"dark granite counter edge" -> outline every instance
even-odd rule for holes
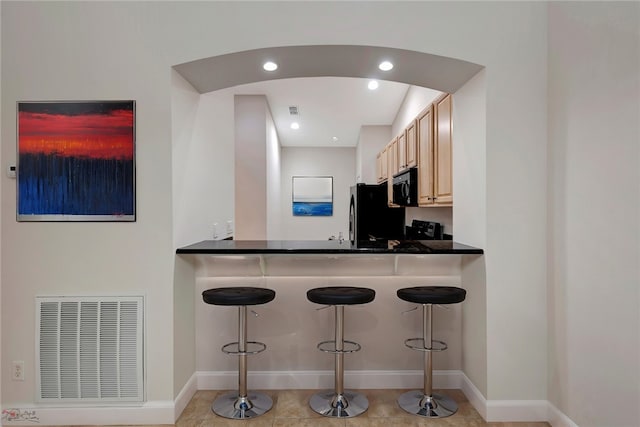
[[[483,249],[463,250],[432,250],[426,251],[394,250],[359,250],[355,251],[343,250],[316,250],[310,249],[306,250],[302,249],[290,250],[256,250],[248,249],[226,250],[217,250],[177,249],[176,254],[213,254],[222,255],[245,254],[287,254],[291,255],[300,254],[336,254],[355,255],[378,254],[412,254],[416,255],[425,254],[452,254],[467,255],[476,254],[480,255],[484,253]]]
[[[257,241],[253,242],[247,241],[205,241],[177,249],[176,254],[201,254],[222,255],[245,254],[286,254],[290,255],[303,254],[341,254],[345,255],[388,254],[411,254],[415,255],[430,254],[480,255],[484,253],[483,249],[473,247],[450,241],[401,241],[395,246],[387,247],[386,243],[377,247],[369,247],[351,243],[349,246],[339,247],[335,243],[327,242],[309,241],[307,245],[302,241]]]

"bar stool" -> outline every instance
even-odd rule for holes
[[[450,397],[438,394],[432,393],[432,351],[443,351],[447,349],[446,343],[432,339],[432,304],[452,304],[464,301],[467,292],[462,288],[445,286],[423,286],[399,289],[396,294],[401,300],[423,305],[423,338],[412,338],[405,340],[405,345],[411,349],[424,352],[424,383],[423,390],[410,391],[403,394],[398,398],[398,403],[401,408],[412,414],[433,418],[440,418],[452,415],[457,411],[458,406]]]
[[[368,408],[368,400],[363,394],[344,390],[344,354],[360,351],[361,346],[356,342],[344,340],[344,306],[369,303],[375,299],[375,292],[372,288],[346,287],[324,287],[312,289],[307,292],[308,300],[315,303],[335,307],[335,340],[320,342],[316,347],[321,351],[335,354],[334,389],[317,393],[312,396],[309,402],[311,408],[316,412],[324,416],[341,418],[346,417],[353,417],[364,413]]]
[[[216,398],[212,405],[212,411],[222,417],[234,419],[247,419],[256,417],[265,413],[271,409],[273,404],[272,399],[265,394],[256,392],[247,393],[247,355],[260,353],[266,349],[266,344],[259,342],[247,341],[247,306],[267,303],[275,299],[275,291],[270,289],[250,287],[228,287],[224,288],[215,288],[204,291],[202,295],[204,303],[225,306],[238,306],[238,341],[229,343],[221,347],[224,353],[237,355],[239,359],[239,383],[238,392],[226,393]]]

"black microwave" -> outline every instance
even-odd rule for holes
[[[392,186],[393,184],[393,203],[400,206],[418,206],[418,181],[417,168],[412,168],[398,174],[393,177]]]

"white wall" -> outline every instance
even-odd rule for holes
[[[374,125],[361,126],[359,136],[358,143],[356,149],[356,182],[360,183],[377,184],[376,161],[377,154],[391,141],[391,127],[382,125],[372,126]]]
[[[282,147],[282,228],[284,240],[326,240],[332,235],[337,237],[341,231],[346,240],[348,237],[348,219],[349,209],[350,187],[355,184],[355,148],[320,148]],[[333,216],[322,217],[292,216],[292,176],[333,176]]]
[[[549,7],[549,154],[550,161],[549,258],[549,400],[582,427],[610,426],[627,427],[640,425],[640,290],[640,85],[640,3],[575,3],[552,3]],[[593,402],[603,395],[615,405],[604,410]],[[603,229],[602,237],[593,236],[596,229]]]
[[[267,107],[266,116],[266,126],[267,128],[266,145],[267,201],[267,239],[272,240],[279,240],[282,233],[282,195],[281,188],[282,184],[281,177],[281,148],[276,129],[270,109]]]
[[[546,373],[546,237],[539,232],[546,212],[546,145],[546,97],[547,7],[545,3],[387,2],[356,3],[291,2],[284,3],[202,2],[196,3],[2,2],[2,158],[6,162],[15,159],[15,101],[29,99],[135,99],[137,103],[137,146],[138,222],[130,224],[16,224],[15,219],[15,182],[2,178],[2,371],[9,372],[7,362],[21,357],[32,371],[34,350],[33,297],[37,293],[142,292],[147,294],[147,344],[148,400],[172,400],[179,384],[174,385],[171,334],[173,306],[173,240],[171,152],[171,66],[192,60],[254,48],[295,44],[352,44],[396,47],[467,60],[486,66],[486,134],[479,137],[481,145],[486,143],[486,199],[479,202],[478,210],[486,213],[486,229],[487,399],[545,399],[547,392]],[[14,384],[3,378],[4,402],[33,402],[34,383]],[[586,333],[590,326],[582,325],[571,332]],[[633,203],[628,200],[618,200],[622,208]],[[25,326],[18,331],[8,326],[17,323]],[[625,411],[613,401],[609,409]]]
[[[458,242],[482,248],[487,246],[486,233],[486,143],[486,91],[487,71],[483,70],[471,79],[461,88],[453,94],[453,113],[454,205],[452,212],[454,228],[453,239]],[[463,357],[463,370],[473,383],[484,395],[488,395],[488,375],[487,312],[490,308],[487,299],[487,283],[486,265],[480,257],[463,257],[462,283],[467,292],[463,313],[462,336],[464,350]]]
[[[2,402],[2,386],[1,388],[2,380],[2,374],[3,370],[1,367],[5,365],[2,364],[2,329],[0,326],[0,398],[0,402]],[[0,265],[0,320],[2,317],[2,285],[1,262]],[[0,44],[1,46],[2,34],[2,10],[0,7]],[[2,59],[0,55],[0,81],[2,81],[1,77],[2,75]],[[3,162],[2,150],[0,150],[0,166]],[[0,244],[0,261],[2,258],[2,244]],[[2,242],[2,227],[0,227],[0,242]],[[2,115],[2,102],[0,102],[0,118]],[[0,186],[0,201],[2,198],[2,186]],[[2,211],[0,208],[0,223],[2,223]],[[0,87],[0,99],[2,95],[1,84]]]
[[[235,144],[235,217],[233,237],[237,240],[257,240],[278,239],[282,233],[281,192],[281,149],[276,129],[266,97],[262,95],[235,95],[234,117],[235,137],[230,140]],[[228,178],[222,182],[229,182]]]
[[[2,3],[2,159],[15,163],[16,100],[83,100],[136,99],[136,154],[137,220],[132,223],[19,223],[15,222],[16,202],[15,181],[2,176],[2,261],[2,372],[9,372],[11,360],[25,360],[25,382],[12,382],[7,375],[2,375],[3,405],[34,402],[35,389],[35,295],[93,295],[142,294],[146,296],[146,326],[146,355],[146,394],[149,401],[173,400],[173,268],[174,260],[172,212],[171,81],[170,64],[149,46],[157,46],[160,29],[156,20],[143,5],[75,4],[23,5]]]
[[[483,70],[469,81],[453,95],[453,147],[454,169],[453,181],[454,193],[453,223],[456,225],[453,231],[454,239],[459,242],[478,247],[486,247],[486,216],[485,201],[487,196],[486,181],[487,172],[486,167],[486,148],[485,144],[487,115],[486,106],[486,89],[487,79],[486,70]]]
[[[226,221],[234,219],[234,181],[228,178],[234,175],[234,162],[227,161],[234,156],[233,128],[225,125],[234,121],[233,94],[229,89],[201,95],[177,73],[172,70],[171,81],[172,152],[173,202],[173,244],[175,248],[214,237],[213,225],[218,224],[218,238],[226,238]],[[176,257],[174,268],[173,291],[174,311],[173,384],[173,396],[177,395],[195,370],[195,351],[193,344],[195,337],[195,327],[193,314],[195,295],[193,267],[186,261]]]
[[[235,142],[235,227],[234,238],[238,240],[266,240],[267,236],[267,134],[267,118],[268,104],[264,95],[236,95],[234,114]]]
[[[400,134],[418,115],[422,110],[433,102],[442,92],[432,89],[412,85],[409,88],[392,124],[391,134],[392,138]]]
[[[507,9],[510,17],[499,25],[488,25],[488,32],[497,38],[486,45],[499,64],[487,64],[486,93],[486,245],[487,345],[488,399],[533,400],[545,399],[546,393],[546,377],[539,374],[546,371],[546,236],[539,232],[546,214],[546,145],[542,143],[546,138],[546,5],[542,3],[511,3],[495,5],[496,9],[482,7],[483,12],[473,18],[485,20],[485,13],[496,13],[504,19]],[[478,205],[479,212],[484,212],[484,206]],[[484,184],[480,180],[475,186]]]
[[[201,95],[177,73],[172,70],[172,166],[173,178],[174,244],[176,248],[207,239],[214,239],[214,224],[217,224],[218,240],[226,237],[226,221],[234,219],[234,180],[229,178],[234,176],[234,163],[227,160],[234,155],[234,139],[233,128],[225,125],[234,121],[233,94],[228,90]]]

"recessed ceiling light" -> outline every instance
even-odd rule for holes
[[[269,61],[268,61],[263,64],[263,69],[266,71],[275,71],[278,67],[278,66],[275,62]]]
[[[378,81],[374,80],[370,80],[368,84],[368,89],[371,90],[376,90],[379,86],[379,85]]]
[[[295,122],[294,122],[292,124],[291,122],[290,128],[296,130],[300,128],[299,123]]]
[[[338,141],[338,137],[334,136],[333,135],[332,140],[333,142],[337,142]]]
[[[383,71],[388,71],[392,69],[393,68],[393,64],[391,62],[387,61],[384,61],[379,64],[379,69]]]

